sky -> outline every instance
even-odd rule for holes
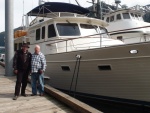
[[[13,22],[14,28],[20,27],[22,24],[22,16],[37,6],[38,6],[38,4],[39,0],[11,0],[14,1],[13,7],[14,11],[14,24]],[[0,32],[6,31],[5,30],[5,0],[0,0],[0,16],[1,14],[0,23]],[[137,5],[145,5],[150,4],[150,0],[121,0],[121,4],[123,5],[125,4],[129,7],[131,7]],[[88,7],[92,5],[91,3],[88,3],[92,1],[92,0],[78,0],[79,4],[83,7]],[[45,2],[49,1],[50,2],[65,2],[75,4],[77,5],[75,1],[76,0],[44,0]],[[100,0],[103,1],[108,4],[113,5],[115,2],[115,0]],[[94,0],[96,1],[98,0]],[[88,2],[86,1],[90,1]]]

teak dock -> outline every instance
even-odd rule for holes
[[[76,99],[68,95],[63,93],[58,90],[51,87],[47,85],[45,85],[45,90],[46,94],[44,97],[38,96],[27,96],[29,97],[18,96],[20,97],[16,100],[12,100],[14,93],[16,77],[14,76],[10,77],[4,76],[5,74],[5,70],[1,65],[5,66],[0,62],[1,66],[0,64],[0,113],[102,113],[102,112],[84,103],[83,103]],[[31,87],[29,83],[26,90],[27,95],[28,94],[31,94]]]

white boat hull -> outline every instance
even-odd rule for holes
[[[80,66],[77,64],[76,71],[71,89],[71,91],[75,91],[75,86],[78,66],[79,66],[79,71],[77,80],[76,91],[77,93],[81,93],[95,96],[95,98],[99,96],[108,97],[131,100],[139,101],[150,102],[150,89],[149,91],[150,85],[150,51],[149,53],[150,48],[150,44],[149,42],[147,43],[132,44],[126,45],[116,46],[103,48],[93,49],[78,51],[62,53],[50,55],[46,55],[47,62],[47,66],[48,68],[45,73],[47,75],[51,77],[49,84],[54,87],[60,89],[69,91],[73,75],[76,62],[76,55],[81,55]],[[98,66],[110,66],[111,69],[108,67],[105,67],[109,69],[100,70]],[[133,50],[137,50],[138,54],[131,54],[130,51]],[[62,70],[62,66],[70,67],[70,72],[68,69],[64,70]]]

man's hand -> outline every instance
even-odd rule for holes
[[[31,75],[31,71],[29,71],[28,75]]]
[[[14,73],[17,74],[18,74],[18,70],[14,70]]]
[[[44,73],[42,72],[44,71],[40,69],[38,72],[40,74]]]

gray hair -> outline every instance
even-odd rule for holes
[[[39,48],[40,50],[40,46],[39,45],[35,45],[35,48]]]

